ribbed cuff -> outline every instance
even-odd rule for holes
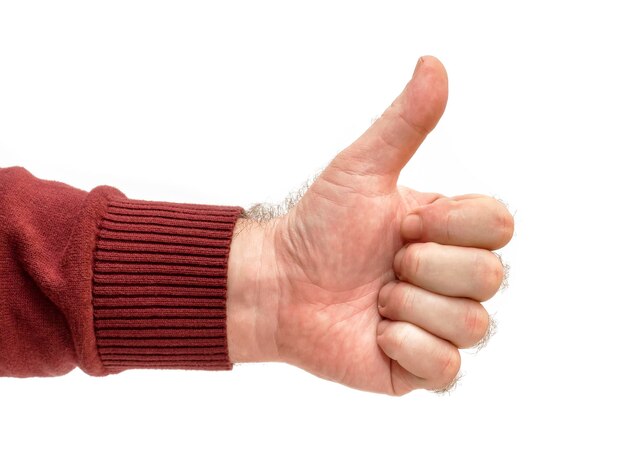
[[[93,272],[93,307],[96,342],[103,365],[111,373],[136,368],[227,370],[232,368],[228,353],[226,326],[227,263],[234,226],[242,211],[240,207],[202,205],[138,200],[119,197],[110,200],[100,224],[94,255]]]

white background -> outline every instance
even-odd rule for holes
[[[0,1],[0,167],[21,165],[40,178],[59,180],[87,190],[101,184],[113,185],[133,198],[248,206],[255,201],[280,201],[358,136],[404,87],[420,54],[435,54],[447,65],[451,96],[445,117],[402,174],[401,184],[451,195],[475,191],[503,198],[516,215],[516,236],[502,254],[511,265],[510,288],[487,304],[499,322],[498,333],[483,352],[463,354],[465,376],[454,393],[443,397],[419,391],[399,399],[354,391],[281,364],[242,365],[231,372],[131,371],[105,378],[91,378],[79,370],[55,379],[0,379],[0,468],[43,468],[484,468],[623,468],[625,431],[624,340],[624,175],[626,107],[625,29],[620,2],[444,2],[247,2],[136,1],[57,1]]]

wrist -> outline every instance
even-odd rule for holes
[[[273,239],[274,221],[263,223],[241,217],[236,223],[230,249],[228,265],[227,296],[227,337],[230,361],[234,363],[250,362],[279,361],[275,338],[276,324],[276,314],[279,296],[277,285],[278,280]]]

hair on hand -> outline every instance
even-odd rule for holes
[[[495,318],[494,319],[494,314],[489,314],[488,317],[489,321],[487,330],[485,334],[477,344],[473,348],[474,352],[476,353],[481,350],[484,349],[489,342],[492,337],[494,336],[497,331],[497,322]]]
[[[497,252],[492,252],[496,255],[500,262],[503,268],[503,277],[499,290],[500,292],[503,291],[509,287],[510,264],[503,260],[502,256],[501,254]]]
[[[431,390],[436,394],[441,396],[444,395],[450,395],[457,387],[460,381],[463,377],[463,373],[459,372],[455,378],[451,382],[442,388]]]
[[[289,193],[280,203],[258,203],[254,204],[243,212],[242,217],[259,222],[268,222],[279,217],[286,215],[299,202],[310,187],[321,173],[319,170],[315,175],[307,179],[303,185],[298,189]]]

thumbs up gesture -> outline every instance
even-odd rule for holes
[[[399,173],[443,114],[447,99],[447,76],[443,65],[434,57],[422,57],[405,89],[373,125],[329,164],[296,205],[285,214],[267,221],[241,219],[237,224],[229,261],[227,314],[230,357],[233,362],[283,361],[302,368],[318,376],[360,389],[400,396],[414,389],[443,389],[455,379],[460,367],[459,348],[473,347],[488,332],[489,316],[481,303],[497,293],[503,278],[503,266],[493,251],[509,243],[513,232],[513,218],[504,205],[491,197],[476,195],[449,197],[396,186]]]

